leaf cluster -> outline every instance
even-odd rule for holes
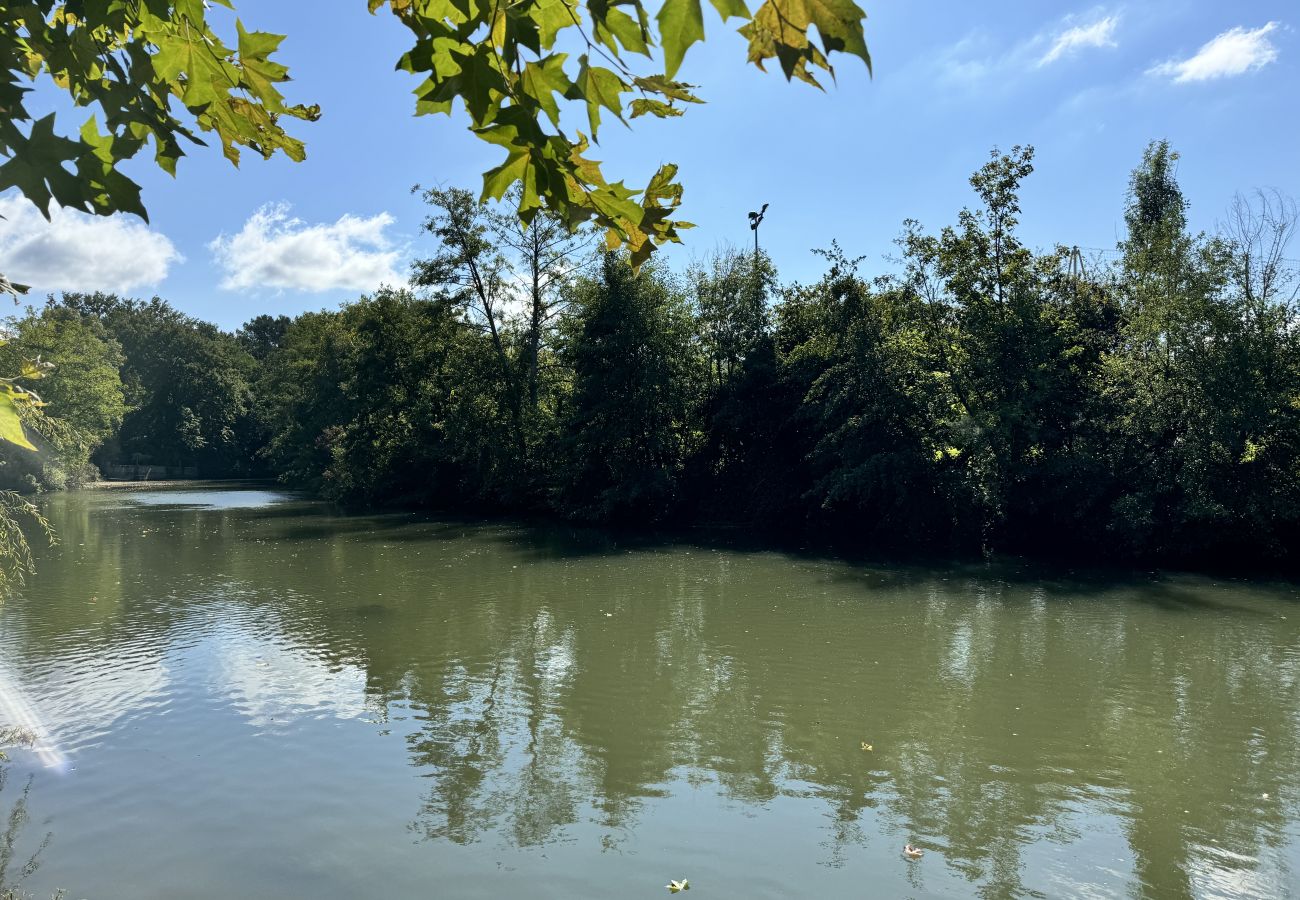
[[[608,249],[627,248],[634,267],[642,264],[660,243],[677,242],[689,223],[674,218],[683,197],[676,164],[663,164],[642,189],[609,180],[589,153],[606,115],[622,123],[646,115],[665,118],[681,116],[688,105],[701,103],[694,86],[674,79],[689,48],[704,38],[702,0],[667,0],[653,17],[639,0],[369,0],[372,13],[386,6],[413,34],[416,42],[399,61],[399,68],[426,78],[416,90],[418,113],[450,113],[459,99],[478,138],[503,149],[507,158],[484,175],[481,199],[499,199],[516,184],[518,215],[527,224],[546,208],[572,230],[589,221],[604,230]],[[711,0],[723,21],[737,17],[746,23],[738,30],[748,40],[748,60],[760,67],[776,58],[784,75],[817,85],[815,68],[834,74],[829,55],[841,51],[870,63],[862,28],[863,11],[850,0],[767,0],[752,13],[742,0]],[[586,109],[586,131],[571,127],[563,115],[568,102]]]
[[[285,132],[284,119],[316,120],[320,107],[288,104],[277,86],[289,80],[287,69],[272,58],[283,37],[249,30],[237,21],[233,47],[214,31],[205,0],[28,0],[7,4],[0,14],[0,57],[5,75],[0,80],[0,159],[0,191],[15,187],[48,217],[52,204],[100,215],[126,211],[147,218],[138,185],[119,170],[119,164],[136,156],[146,144],[152,143],[154,162],[173,175],[185,144],[203,144],[202,133],[214,134],[230,162],[238,164],[242,148],[268,158],[278,151],[297,161],[305,157],[304,143]],[[28,93],[47,78],[79,108],[91,108],[91,114],[74,135],[57,129],[54,112],[35,120],[26,105]],[[228,0],[212,1],[230,9]]]

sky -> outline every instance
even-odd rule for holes
[[[1121,236],[1127,179],[1149,140],[1167,138],[1181,154],[1178,171],[1195,229],[1212,230],[1237,192],[1270,187],[1300,197],[1300,119],[1295,115],[1300,76],[1300,7],[1291,0],[1144,0],[1106,6],[1032,0],[974,3],[966,0],[858,0],[867,10],[866,34],[874,72],[852,57],[837,60],[837,81],[822,92],[745,64],[745,43],[706,6],[706,43],[693,48],[679,74],[707,101],[680,118],[605,124],[596,153],[610,179],[643,185],[661,162],[677,162],[686,193],[679,217],[697,223],[665,256],[679,268],[727,244],[750,245],[747,211],[770,203],[759,237],[785,281],[815,282],[823,270],[813,250],[837,241],[870,275],[886,270],[904,219],[937,231],[975,201],[967,180],[995,148],[1034,145],[1036,170],[1023,189],[1021,236],[1030,246],[1078,245],[1086,254],[1113,249]],[[244,0],[236,4],[247,27],[288,35],[277,58],[291,68],[290,101],[321,104],[323,118],[290,129],[308,143],[303,163],[250,156],[236,170],[213,148],[194,147],[173,178],[153,168],[148,150],[123,168],[142,185],[150,221],[57,211],[50,223],[15,193],[0,195],[0,273],[35,286],[36,296],[63,290],[103,290],[143,298],[158,295],[190,314],[232,329],[253,316],[332,308],[384,285],[403,285],[412,259],[433,253],[432,239],[420,231],[427,212],[413,185],[478,188],[502,153],[468,134],[464,114],[415,117],[412,76],[393,70],[409,35],[390,14],[368,15],[361,0]],[[67,115],[53,94],[38,94],[31,108],[58,109],[66,131],[79,127],[86,113]]]

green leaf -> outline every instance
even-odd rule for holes
[[[504,163],[484,173],[484,186],[479,202],[484,202],[489,199],[499,200],[513,183],[523,179],[529,167],[530,155],[527,151],[517,151],[511,153]]]
[[[81,149],[78,143],[55,134],[53,130],[55,115],[52,113],[34,123],[27,138],[11,139],[12,158],[0,167],[0,192],[14,186],[38,207],[48,220],[51,199],[57,199],[61,205],[86,208],[85,190],[77,185],[75,178],[63,167],[63,163],[80,155]]]
[[[866,46],[862,23],[865,13],[851,0],[766,0],[740,32],[750,43],[748,58],[762,69],[764,59],[777,58],[787,79],[797,78],[815,86],[819,86],[809,69],[810,65],[834,74],[825,54],[833,52],[846,52],[860,57],[871,71],[871,60]],[[814,25],[821,37],[822,49],[813,45],[807,36]]]
[[[680,201],[682,194],[682,186],[674,182],[679,168],[676,164],[669,163],[661,166],[652,179],[643,193],[643,206],[657,205],[660,200],[670,200],[672,205],[677,205]]]
[[[29,441],[25,434],[14,399],[9,393],[0,392],[0,439],[32,451],[39,449]]]
[[[430,99],[437,92],[437,86],[432,78],[428,78],[413,92],[417,95],[416,108],[416,115],[423,115],[439,113],[450,114],[454,103],[450,100],[438,101]]]
[[[549,50],[554,44],[558,32],[567,27],[574,26],[580,19],[576,8],[565,0],[536,0],[528,10],[529,17],[536,23],[542,49]]]
[[[283,97],[273,85],[288,80],[288,70],[286,66],[270,61],[269,56],[276,51],[285,36],[261,32],[248,32],[237,18],[238,48],[241,72],[241,83],[272,112],[284,111]]]
[[[665,60],[665,77],[671,79],[676,73],[687,51],[693,43],[704,40],[703,18],[700,0],[666,0],[656,17],[658,23]]]
[[[436,101],[449,101],[457,97],[461,99],[475,124],[483,124],[492,102],[492,92],[504,93],[502,77],[492,58],[496,55],[490,46],[481,46],[476,53],[467,54],[451,53],[462,71],[443,81],[436,95],[430,99]]]
[[[695,86],[687,83],[672,81],[663,76],[655,75],[656,76],[634,78],[634,84],[639,88],[648,92],[658,93],[672,100],[701,104],[705,102],[689,91]]]
[[[580,59],[580,70],[574,85],[576,89],[587,102],[589,120],[593,138],[595,137],[600,121],[600,107],[606,107],[624,122],[620,96],[629,86],[613,72],[602,67],[589,67],[587,55],[583,55]]]
[[[168,31],[156,34],[153,39],[159,51],[153,57],[155,72],[168,82],[180,86],[182,102],[192,110],[199,109],[217,101],[238,79],[238,70],[223,61],[229,51],[219,43],[209,44],[204,34],[197,29],[175,26]]]
[[[141,142],[100,133],[94,115],[83,126],[80,133],[83,150],[77,161],[78,174],[89,190],[87,199],[94,212],[108,214],[116,211],[133,213],[148,221],[147,213],[140,196],[140,186],[114,168],[118,160],[134,156]]]
[[[743,0],[711,0],[713,5],[725,22],[728,18],[736,17],[746,19],[751,18],[751,14],[748,9]]]
[[[644,32],[639,22],[617,8],[613,7],[607,10],[604,19],[600,22],[601,26],[616,37],[626,50],[647,56],[651,56],[647,42],[648,35]],[[618,52],[617,47],[612,47],[613,51]]]
[[[871,60],[867,48],[862,24],[867,14],[851,0],[803,0],[808,21],[816,26],[826,53],[843,52],[860,57],[870,70]]]
[[[521,86],[524,92],[536,100],[557,128],[559,125],[560,113],[554,94],[559,93],[563,98],[574,86],[564,71],[563,65],[567,55],[559,52],[546,57],[537,62],[526,63],[521,79]]]

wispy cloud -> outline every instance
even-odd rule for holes
[[[943,80],[956,85],[969,85],[983,80],[992,70],[994,63],[988,53],[988,38],[983,34],[969,34],[939,54],[937,61],[940,76]]]
[[[224,274],[221,287],[230,290],[269,288],[314,292],[342,289],[367,291],[385,284],[395,285],[407,281],[394,269],[401,252],[385,232],[395,219],[386,212],[365,218],[346,214],[331,224],[309,224],[291,215],[288,203],[268,204],[255,211],[236,235],[220,235],[208,245]]]
[[[1047,51],[1038,59],[1037,66],[1042,67],[1055,62],[1084,48],[1104,48],[1117,46],[1114,36],[1119,17],[1112,15],[1108,15],[1089,24],[1070,27],[1058,34]]]
[[[1188,59],[1167,61],[1148,70],[1149,74],[1169,78],[1176,83],[1196,82],[1241,75],[1276,61],[1279,52],[1267,36],[1279,27],[1279,23],[1271,21],[1261,27],[1251,30],[1239,26],[1223,32],[1202,46],[1198,52]]]
[[[0,271],[12,280],[29,284],[40,290],[73,290],[123,292],[155,285],[166,279],[171,265],[184,260],[169,238],[135,218],[122,215],[99,217],[52,206],[48,222],[31,203],[16,194],[0,198]]]
[[[1009,76],[1046,66],[1089,49],[1117,47],[1116,34],[1122,14],[1098,8],[1081,15],[1069,15],[1056,21],[1053,25],[1010,45],[984,29],[971,32],[936,57],[939,77],[948,83],[967,86],[984,83],[995,77],[1001,78],[1008,84],[1016,83]]]

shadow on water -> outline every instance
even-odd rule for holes
[[[1293,602],[1300,600],[1300,577],[1247,578],[1235,573],[1219,575],[1101,565],[1085,566],[1005,556],[979,559],[923,553],[887,555],[849,552],[731,531],[712,530],[666,531],[597,528],[548,520],[444,516],[408,512],[348,513],[332,505],[301,500],[243,512],[262,523],[279,523],[268,539],[305,542],[344,536],[388,544],[488,540],[517,556],[524,563],[610,559],[631,554],[670,554],[683,551],[703,551],[749,556],[776,555],[794,562],[827,566],[827,578],[876,590],[916,587],[940,580],[1008,591],[1041,589],[1047,597],[1079,597],[1127,594],[1130,601],[1150,604],[1169,611],[1220,610],[1259,614],[1251,605],[1233,601],[1216,587],[1248,585],[1270,591]]]

